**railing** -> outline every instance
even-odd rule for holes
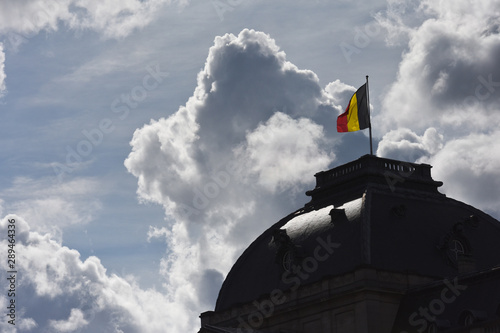
[[[378,174],[385,176],[392,173],[398,176],[407,178],[432,180],[430,173],[431,165],[421,164],[417,164],[394,160],[382,158],[370,155],[366,155],[357,160],[335,168],[330,170],[321,172],[316,175],[317,187],[321,187],[327,185],[349,178],[368,173],[374,174]]]

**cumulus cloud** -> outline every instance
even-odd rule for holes
[[[433,172],[434,177],[444,182],[443,189],[446,193],[451,193],[454,198],[461,200],[474,206],[479,207],[498,217],[500,213],[498,206],[498,202],[500,197],[500,172],[498,167],[500,164],[500,130],[492,133],[475,133],[447,142],[443,148],[429,159],[429,162],[434,165]]]
[[[149,237],[166,237],[169,252],[162,261],[161,271],[166,277],[166,289],[181,308],[201,312],[212,308],[223,278],[241,251],[261,232],[284,215],[301,206],[298,202],[307,200],[303,192],[313,187],[314,173],[327,168],[335,158],[332,151],[335,141],[330,135],[335,132],[335,120],[339,110],[334,101],[346,90],[339,81],[327,90],[321,88],[317,77],[312,71],[300,69],[286,60],[286,55],[269,36],[263,33],[245,29],[237,36],[229,34],[216,38],[209,52],[204,69],[198,75],[198,83],[192,97],[170,117],[156,120],[136,131],[131,142],[132,150],[124,165],[138,180],[138,194],[141,200],[162,204],[170,222],[166,228],[150,228]],[[199,324],[194,315],[190,320],[194,330]]]
[[[328,92],[331,97],[332,102],[336,105],[334,106],[340,114],[345,111],[342,107],[344,102],[349,100],[352,96],[356,89],[356,88],[350,85],[344,83],[337,79],[337,80],[331,82],[325,87],[325,91]]]
[[[383,102],[383,112],[376,120],[377,126],[385,131],[398,127],[407,127],[419,132],[437,123],[453,130],[469,131],[478,129],[488,124],[487,118],[494,117],[498,121],[497,105],[500,98],[500,71],[497,60],[500,55],[500,36],[498,28],[498,12],[500,5],[497,1],[487,1],[480,6],[472,6],[466,1],[422,1],[416,13],[427,18],[424,22],[411,30],[409,43],[399,67],[398,78],[389,91]],[[474,117],[466,116],[473,113]]]
[[[32,231],[28,223],[22,218],[16,215],[8,215],[0,221],[0,245],[2,249],[7,249],[8,242],[6,237],[9,224],[15,224],[16,236],[16,269],[19,273],[16,277],[16,327],[4,320],[0,321],[0,330],[7,333],[14,332],[94,332],[98,333],[123,332],[183,332],[190,332],[189,319],[163,292],[152,289],[143,290],[132,280],[127,281],[115,275],[109,275],[98,258],[92,256],[82,261],[78,251],[67,248],[49,235]],[[1,308],[6,308],[11,298],[3,292],[0,298]],[[1,261],[0,266],[3,274],[8,271],[7,261]],[[191,318],[197,318],[198,313],[190,313]]]
[[[236,178],[235,172],[245,172],[232,164],[240,162],[234,149],[246,144],[247,138],[252,142],[244,148],[251,149],[258,141],[257,137],[267,130],[269,139],[287,141],[289,151],[310,148],[298,146],[306,144],[317,145],[317,157],[330,155],[317,135],[309,140],[311,131],[321,131],[319,123],[323,119],[333,120],[336,114],[328,104],[327,93],[320,88],[315,74],[306,70],[300,70],[285,60],[285,55],[266,34],[245,30],[237,37],[230,34],[216,38],[215,44],[210,50],[205,68],[198,76],[198,85],[192,98],[171,117],[158,120],[136,131],[131,142],[132,152],[124,164],[138,179],[138,192],[141,198],[163,204],[168,211],[178,208],[175,203],[188,203],[196,209],[204,205],[193,202],[198,192],[203,192],[206,184],[219,181],[224,188],[224,173],[229,173],[232,181]],[[292,130],[306,130],[295,135],[304,133],[306,141],[302,143],[287,134]],[[305,116],[314,119],[309,122],[299,119]],[[310,171],[315,170],[317,164],[310,167]],[[278,116],[279,112],[288,116]],[[256,133],[252,133],[261,124]],[[325,166],[325,159],[321,159]]]
[[[498,21],[500,5],[497,1],[485,1],[479,6],[471,6],[469,1],[430,1],[425,0],[416,5],[403,1],[391,1],[389,8],[397,8],[378,15],[389,29],[403,31],[408,39],[408,47],[402,57],[397,78],[383,99],[381,112],[373,118],[374,128],[384,134],[377,150],[382,155],[414,161],[426,161],[434,166],[433,173],[435,178],[444,181],[443,191],[448,195],[465,201],[493,213],[500,214],[500,210],[492,203],[500,200],[500,194],[494,185],[500,174],[495,151],[500,115],[498,106],[500,101],[500,68],[497,63],[500,56],[500,31]]]
[[[279,191],[310,183],[310,177],[303,177],[312,170],[319,170],[330,163],[331,157],[319,149],[319,141],[323,140],[324,136],[323,128],[304,117],[296,120],[281,112],[276,112],[265,124],[261,124],[252,132],[247,134],[246,141],[236,152],[239,160],[246,166],[245,171],[250,177],[255,176],[258,184],[272,192]]]
[[[429,157],[438,152],[442,148],[443,140],[443,136],[439,134],[435,128],[428,128],[421,137],[407,128],[402,128],[402,129],[391,131],[384,135],[378,146],[377,155],[383,157],[391,158],[404,161],[418,161],[425,157]]]

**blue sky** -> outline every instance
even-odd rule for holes
[[[261,1],[238,0],[180,1],[152,0],[147,1],[37,0],[20,2],[7,0],[0,3],[0,186],[1,230],[6,230],[9,218],[17,220],[19,270],[18,325],[14,328],[3,320],[0,327],[7,332],[185,332],[199,329],[199,313],[213,308],[220,284],[241,251],[267,227],[308,201],[304,191],[314,188],[314,173],[351,161],[369,152],[367,132],[337,134],[335,120],[345,107],[351,94],[370,76],[370,97],[375,148],[379,156],[432,164],[434,179],[446,182],[441,192],[473,205],[498,218],[500,139],[498,106],[500,81],[499,3],[487,0],[472,9],[467,1]],[[0,300],[2,307],[9,300],[2,293]]]

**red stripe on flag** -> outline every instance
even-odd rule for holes
[[[337,117],[337,132],[348,132],[348,128],[347,126],[348,120],[347,115],[348,117],[351,101],[352,100],[350,100],[345,112]]]

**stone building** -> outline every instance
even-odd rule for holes
[[[316,175],[317,186],[306,194],[312,198],[305,206],[284,218],[262,233],[244,252],[234,265],[222,285],[214,311],[202,312],[200,333],[215,332],[267,332],[271,333],[300,332],[364,333],[437,332],[500,333],[500,223],[489,215],[469,205],[447,197],[437,190],[443,183],[432,179],[430,165],[409,163],[366,155],[357,160]]]

